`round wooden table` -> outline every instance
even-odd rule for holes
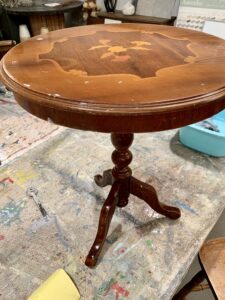
[[[18,103],[27,111],[45,120],[50,120],[57,124],[73,128],[110,133],[112,142],[115,147],[112,157],[114,168],[103,172],[103,176],[99,175],[95,176],[95,183],[101,187],[112,185],[109,195],[105,202],[101,211],[97,236],[86,260],[86,265],[91,266],[95,265],[105,240],[116,206],[123,207],[128,204],[129,195],[133,194],[143,200],[157,212],[172,219],[180,218],[180,209],[160,203],[155,188],[133,177],[129,165],[132,159],[132,155],[129,149],[133,140],[133,133],[157,131],[175,128],[199,121],[216,113],[225,108],[225,41],[203,33],[172,27],[154,25],[134,24],[107,25],[85,26],[57,31],[31,39],[13,48],[4,58],[1,64],[1,75],[5,83],[13,92]]]
[[[28,16],[31,29],[33,37],[40,34],[40,29],[43,27],[47,27],[51,31],[61,29],[65,27],[64,13],[71,12],[75,10],[82,10],[83,2],[79,0],[60,0],[54,2],[60,3],[60,5],[54,6],[52,7],[44,5],[47,3],[53,3],[45,0],[35,0],[35,2],[30,6],[6,7],[5,9],[8,15],[21,16]]]

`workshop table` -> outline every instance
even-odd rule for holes
[[[111,133],[111,139],[115,149],[112,154],[114,168],[103,172],[103,176],[99,175],[94,176],[96,184],[102,187],[112,185],[109,195],[106,200],[101,211],[97,236],[86,260],[86,265],[95,266],[105,240],[116,206],[123,207],[128,204],[129,195],[133,194],[143,200],[157,212],[172,219],[180,218],[180,209],[161,203],[153,186],[144,183],[133,177],[129,165],[132,159],[132,155],[129,149],[132,143],[134,133],[157,131],[175,128],[199,121],[212,115],[225,108],[225,63],[224,59],[225,49],[225,41],[206,34],[183,29],[161,26],[138,24],[118,24],[116,25],[102,25],[77,27],[54,32],[28,40],[12,49],[4,58],[1,64],[1,75],[6,85],[12,89],[19,104],[29,112],[45,120],[68,127],[101,132]]]
[[[65,27],[64,13],[72,12],[76,10],[82,10],[83,2],[78,0],[72,1],[68,1],[66,0],[54,1],[60,4],[55,6],[46,6],[45,4],[52,3],[45,0],[40,0],[35,2],[30,6],[6,7],[5,9],[8,15],[13,16],[28,16],[30,25],[33,37],[40,34],[40,29],[43,27],[47,27],[49,31],[61,29]]]

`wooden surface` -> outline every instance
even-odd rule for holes
[[[152,24],[169,25],[173,25],[175,20],[176,20],[176,17],[172,17],[171,19],[149,16],[135,15],[127,16],[129,15],[125,15],[120,11],[116,11],[115,13],[101,12],[101,11],[97,13],[98,17],[101,18],[105,19],[105,18],[109,19],[120,20],[127,23],[129,22],[133,23],[143,23]]]
[[[49,31],[52,31],[61,29],[65,28],[64,14],[62,12],[61,14],[49,15],[42,15],[44,16],[38,15],[33,15],[29,16],[29,20],[31,28],[32,33],[32,37],[33,36],[39,35],[42,27],[47,27]]]
[[[13,48],[4,58],[1,64],[1,74],[7,86],[14,91],[17,101],[27,110],[33,114],[46,120],[49,119],[55,123],[79,129],[107,132],[147,132],[174,128],[196,122],[212,115],[225,108],[225,41],[203,33],[166,26],[139,24],[117,24],[111,25],[84,26],[66,29],[31,39]]]
[[[43,0],[41,1],[36,1],[35,5],[29,6],[9,7],[5,8],[8,14],[17,15],[44,15],[48,15],[67,12],[80,7],[83,5],[82,1],[77,0],[73,1],[55,1],[62,4],[54,7],[50,7],[43,4],[48,3],[48,1]]]
[[[199,256],[202,264],[204,268],[209,280],[219,300],[225,300],[225,237],[221,237],[223,238],[214,239],[206,242],[201,249],[199,253]]]

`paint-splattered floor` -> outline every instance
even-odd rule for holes
[[[53,136],[63,130],[63,128],[43,121],[27,113],[21,108],[17,104],[14,99],[11,92],[8,92],[5,94],[0,93],[0,165],[6,164],[7,163],[28,150],[46,140],[51,136]],[[1,82],[0,84],[0,91],[1,93]]]
[[[31,139],[25,154],[19,148],[4,150],[4,157],[17,150],[17,157],[1,166],[0,174],[0,300],[25,300],[37,286],[58,268],[64,267],[76,282],[81,294],[81,299],[96,299],[119,300],[126,299],[139,300],[170,299],[189,267],[205,238],[219,217],[225,206],[225,188],[224,183],[225,159],[215,159],[184,148],[179,142],[176,130],[159,133],[137,134],[131,149],[134,155],[132,165],[134,176],[154,185],[162,201],[179,206],[183,215],[179,221],[172,221],[155,213],[143,202],[131,196],[129,205],[125,208],[117,210],[112,222],[108,238],[98,265],[95,269],[88,269],[83,263],[95,236],[101,207],[109,188],[101,189],[94,184],[92,176],[111,167],[110,159],[112,148],[109,135],[65,129],[61,129],[52,136],[55,126],[36,119],[24,112],[17,105],[7,103],[7,108],[0,106],[1,144],[7,144],[11,137],[9,130],[18,137],[22,135],[29,140],[34,126],[37,137],[45,136],[45,140],[34,148],[36,139]],[[26,192],[29,187],[36,187],[41,201],[50,218],[43,218],[33,200],[28,197]],[[29,127],[23,120],[29,119]],[[20,137],[17,146],[22,143]],[[19,114],[14,119],[15,113]]]

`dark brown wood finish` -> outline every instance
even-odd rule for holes
[[[115,166],[112,170],[107,170],[103,172],[103,176],[99,175],[95,175],[95,183],[101,187],[104,187],[108,185],[112,185],[112,187],[108,197],[105,202],[101,211],[98,229],[96,237],[91,249],[86,259],[85,264],[90,267],[95,266],[106,238],[110,223],[116,207],[125,207],[128,203],[130,193],[145,201],[152,209],[159,213],[172,219],[178,219],[181,215],[179,209],[162,203],[158,200],[157,193],[153,187],[132,177],[132,172],[128,165],[132,162],[132,153],[127,149],[131,146],[133,139],[133,134],[117,134],[113,133],[111,136],[111,141],[116,149],[112,154],[112,160]]]
[[[52,32],[46,35],[35,37],[15,47],[5,55],[1,63],[0,69],[1,75],[6,85],[13,90],[18,103],[31,113],[45,120],[50,120],[57,124],[80,129],[112,133],[111,138],[113,144],[116,148],[112,155],[112,160],[115,166],[112,170],[107,170],[101,175],[95,176],[95,182],[100,186],[113,185],[101,212],[98,230],[95,241],[86,260],[87,266],[94,266],[102,249],[116,206],[123,207],[128,204],[129,195],[133,194],[143,200],[157,212],[172,219],[180,218],[179,208],[171,207],[159,202],[156,191],[153,187],[134,178],[129,165],[132,159],[132,155],[129,148],[133,140],[133,133],[170,129],[196,122],[212,115],[225,108],[225,41],[203,33],[166,26],[160,26],[141,24],[118,24],[116,25],[102,25],[78,27]]]
[[[99,18],[103,20],[107,19],[120,20],[124,23],[145,23],[150,24],[169,25],[173,26],[176,19],[176,17],[171,17],[170,19],[166,18],[156,17],[150,16],[136,15],[125,15],[121,12],[123,11],[115,11],[115,13],[109,13],[107,12],[101,11],[97,13],[98,17]]]
[[[2,40],[4,41],[0,41],[0,60],[7,52],[8,51],[13,47],[15,46],[15,41],[11,40]]]

